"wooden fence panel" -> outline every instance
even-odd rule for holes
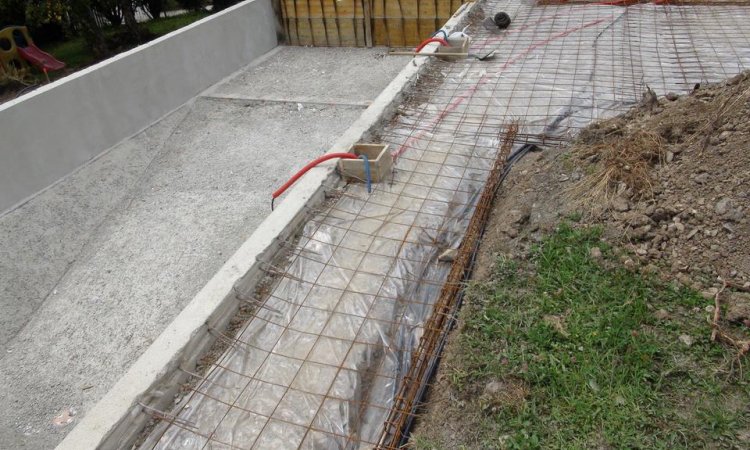
[[[465,0],[278,0],[281,4],[278,9],[282,15],[281,19],[288,43],[292,45],[335,46],[382,46],[403,47],[414,46],[429,36],[451,17],[451,16]]]

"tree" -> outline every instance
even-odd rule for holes
[[[123,18],[123,14],[121,9],[117,0],[91,0],[91,6],[95,11],[97,13],[102,15],[111,25],[118,26],[122,24]]]
[[[0,0],[0,28],[12,25],[22,25],[26,23],[26,0]]]
[[[137,42],[141,42],[142,38],[144,35],[142,28],[138,23],[135,17],[135,8],[132,0],[118,0],[119,7],[122,12],[126,27],[131,37]]]
[[[204,4],[204,0],[177,0],[177,2],[182,8],[187,10],[198,11],[203,9]]]
[[[23,0],[17,2],[19,10],[17,13],[24,16],[23,20],[15,19],[13,25],[23,25],[27,26],[34,39],[37,44],[44,44],[58,41],[63,38],[70,26],[69,7],[66,0]]]
[[[157,18],[161,16],[164,11],[165,7],[165,0],[140,0],[139,5],[147,11],[152,18]]]
[[[219,11],[227,8],[237,3],[242,0],[213,0],[213,12]]]
[[[106,57],[109,51],[104,35],[101,22],[94,11],[90,6],[90,0],[67,0],[69,7],[69,13],[72,29],[79,32],[86,42],[94,55],[98,59]]]
[[[96,59],[102,59],[108,56],[112,50],[128,48],[146,41],[150,36],[148,30],[137,22],[135,13],[138,7],[145,8],[154,19],[163,13],[166,0],[0,0],[0,27],[11,25],[27,25],[34,34],[35,30],[58,39],[64,31],[67,35],[82,36]],[[201,9],[204,0],[177,0],[190,4],[190,9]],[[111,26],[116,28],[105,33],[104,29]]]

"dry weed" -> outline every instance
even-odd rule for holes
[[[626,131],[623,135],[611,135],[595,143],[582,143],[573,150],[573,157],[594,162],[593,173],[584,177],[570,188],[567,193],[571,201],[579,205],[582,209],[592,212],[606,208],[612,198],[625,189],[632,189],[634,197],[648,197],[654,195],[650,169],[656,164],[662,162],[666,153],[665,139],[656,132],[639,129]]]
[[[35,78],[30,73],[26,71],[22,71],[12,66],[5,68],[0,66],[0,84],[11,83],[16,83],[20,84],[24,86],[30,86],[36,82]]]

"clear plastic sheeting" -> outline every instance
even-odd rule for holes
[[[289,257],[282,267],[266,266],[275,281],[254,316],[235,337],[218,336],[231,344],[207,373],[149,435],[142,449],[349,449],[377,447],[397,391],[411,359],[451,265],[437,260],[442,251],[459,246],[503,137],[504,127],[512,120],[520,121],[519,143],[564,140],[594,120],[618,114],[640,101],[647,86],[658,93],[691,91],[696,83],[718,81],[750,67],[750,7],[724,6],[537,6],[521,1],[488,1],[481,6],[487,13],[506,10],[514,22],[503,34],[492,34],[478,24],[469,29],[474,38],[473,52],[482,54],[494,49],[498,56],[492,61],[436,62],[419,80],[394,120],[377,133],[397,157],[391,182],[375,184],[371,195],[359,183],[337,190],[338,198],[314,213],[298,239],[284,243],[284,250]]]
[[[421,327],[451,265],[437,261],[438,254],[459,244],[500,140],[485,140],[486,147],[478,147],[475,142],[411,150],[399,163],[392,183],[378,184],[372,195],[361,185],[350,185],[335,203],[314,216],[305,226],[301,240],[286,245],[292,256],[286,268],[267,267],[278,279],[266,301],[205,378],[181,403],[177,422],[164,424],[151,436],[158,439],[158,448],[204,448],[210,436],[212,449],[220,442],[234,448],[366,448],[375,444],[391,406],[395,392],[421,334]]]

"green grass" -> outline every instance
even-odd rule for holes
[[[86,46],[85,41],[81,38],[75,38],[48,46],[43,49],[65,63],[67,67],[75,69],[87,66],[94,62],[94,56]]]
[[[152,20],[144,24],[150,32],[158,36],[161,36],[190,24],[196,21],[208,16],[210,12],[190,12],[176,16]]]
[[[733,351],[709,341],[710,331],[704,307],[710,303],[695,292],[669,285],[621,267],[612,249],[602,243],[598,229],[580,230],[564,225],[534,250],[530,258],[521,262],[499,260],[493,280],[472,286],[469,293],[470,302],[463,313],[465,321],[458,338],[458,349],[447,371],[453,386],[462,398],[481,411],[479,422],[465,425],[477,428],[480,442],[469,443],[468,448],[555,448],[576,449],[599,448],[747,448],[748,442],[737,433],[750,432],[750,394],[748,371],[738,371]],[[483,389],[492,379],[523,387],[521,397],[489,399]],[[593,245],[603,250],[604,260],[595,260],[588,255]],[[690,348],[677,340],[681,334],[690,335],[695,341]],[[670,318],[658,320],[653,313],[658,309],[668,310]],[[441,448],[422,436],[425,448]]]
[[[44,50],[50,53],[58,59],[66,63],[67,67],[75,70],[82,68],[97,62],[83,39],[79,37],[77,37],[45,47]],[[181,15],[167,18],[160,18],[149,21],[142,24],[156,37],[162,36],[203,18],[210,14],[207,12],[190,12]],[[111,35],[116,31],[116,27],[105,30],[105,34]]]

